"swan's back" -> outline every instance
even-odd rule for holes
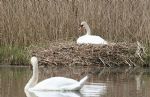
[[[107,41],[106,41],[102,38],[98,36],[94,35],[85,35],[83,36],[82,36],[77,39],[77,43],[80,44],[107,44]]]
[[[63,90],[63,87],[65,91],[65,87],[66,87],[70,86],[69,87],[72,85],[75,85],[79,83],[78,81],[68,78],[60,77],[54,77],[47,79],[40,82],[32,89],[35,90]]]

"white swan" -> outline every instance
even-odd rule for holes
[[[78,30],[83,31],[84,28],[87,32],[86,35],[84,35],[78,38],[77,40],[77,44],[108,44],[107,41],[106,42],[103,38],[99,37],[101,36],[91,35],[91,31],[88,25],[85,21],[81,22],[80,29]]]
[[[36,57],[32,57],[31,59],[31,63],[33,67],[33,74],[31,78],[26,85],[24,89],[27,90],[31,91],[36,90],[55,90],[53,91],[58,90],[80,90],[83,86],[88,78],[88,76],[85,76],[84,78],[79,81],[77,81],[73,79],[61,77],[53,77],[46,79],[42,81],[37,84],[38,80],[38,59]]]

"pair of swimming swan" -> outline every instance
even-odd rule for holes
[[[77,81],[73,79],[62,77],[52,77],[44,80],[38,83],[38,59],[36,57],[32,57],[31,59],[31,63],[33,68],[33,74],[31,78],[26,85],[24,89],[25,91],[30,90],[28,91],[41,90],[47,91],[51,90],[55,91],[62,90],[80,90],[83,86],[88,78],[88,76],[86,76],[82,79],[79,81]]]
[[[80,29],[78,30],[83,31],[85,29],[86,30],[86,34],[82,36],[77,39],[77,44],[106,44],[104,45],[108,44],[108,42],[99,36],[93,35],[91,35],[91,31],[88,25],[84,20],[82,23],[81,21]]]

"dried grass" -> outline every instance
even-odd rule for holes
[[[54,40],[65,39],[63,40],[75,39],[75,41],[80,34],[78,31],[78,26],[82,20],[87,21],[90,26],[93,33],[101,36],[105,39],[109,41],[118,42],[134,42],[139,41],[143,44],[150,46],[150,33],[149,35],[150,28],[150,5],[149,7],[150,1],[148,0],[141,0],[143,1],[137,0],[0,0],[0,45],[20,45],[24,46],[29,45],[35,43],[49,41]]]
[[[98,64],[108,65],[115,64],[132,64],[130,65],[136,64],[137,59],[133,61],[132,56],[133,58],[134,54],[127,56],[123,54],[129,51],[127,50],[132,48],[129,47],[122,48],[122,46],[128,45],[128,43],[133,43],[138,41],[146,46],[148,52],[150,52],[150,9],[150,0],[90,0],[0,0],[0,46],[21,46],[25,47],[34,44],[41,43],[45,43],[45,41],[70,40],[75,40],[81,35],[78,31],[78,26],[82,20],[87,21],[90,27],[93,34],[99,35],[108,41],[115,42],[126,42],[127,45],[121,45],[121,52],[117,49],[120,48],[120,45],[114,45],[98,47],[92,46],[80,46],[73,44],[73,50],[78,51],[77,47],[83,51],[82,55],[88,54],[89,51],[97,57],[97,59],[93,57],[95,59],[84,57],[84,60],[90,59],[94,61],[98,59]],[[86,64],[83,60],[82,56],[79,57],[75,54],[69,53],[73,55],[65,55],[65,51],[59,56],[67,56],[59,58],[67,58],[65,60],[70,61],[69,56],[77,56],[73,61],[72,64],[76,64],[75,61],[82,64]],[[99,52],[99,54],[95,53],[90,50],[94,48],[94,49],[101,48],[99,51],[103,50],[103,48],[107,48],[106,52]],[[71,51],[69,47],[71,47],[70,43],[65,45],[64,49],[65,48]],[[113,60],[125,60],[123,61],[112,61],[107,63],[111,58],[115,58]],[[60,42],[60,47],[58,44],[56,47],[60,53],[58,46],[61,50],[63,45],[62,46]],[[114,56],[110,58],[104,58],[104,55]],[[118,52],[120,52],[119,55],[114,53],[116,49]],[[106,54],[110,51],[110,54],[114,50],[113,55]],[[52,58],[58,64],[56,59]],[[125,50],[125,52],[122,52],[122,49]],[[88,51],[84,52],[84,49]],[[91,64],[90,61],[88,64]],[[60,63],[62,62],[60,59]]]

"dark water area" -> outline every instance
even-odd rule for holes
[[[39,77],[39,81],[43,80],[49,77],[60,76],[72,78],[78,80],[82,78],[86,75],[90,73],[92,74],[85,85],[84,86],[80,91],[71,92],[55,91],[40,91],[32,93],[28,92],[24,92],[24,87],[30,78],[32,74],[32,70],[28,67],[0,67],[0,97],[150,97],[150,68],[109,68],[89,67],[85,67],[79,66],[81,67],[76,66],[78,67],[50,67],[44,68],[46,67],[40,67],[39,70],[40,70]]]

